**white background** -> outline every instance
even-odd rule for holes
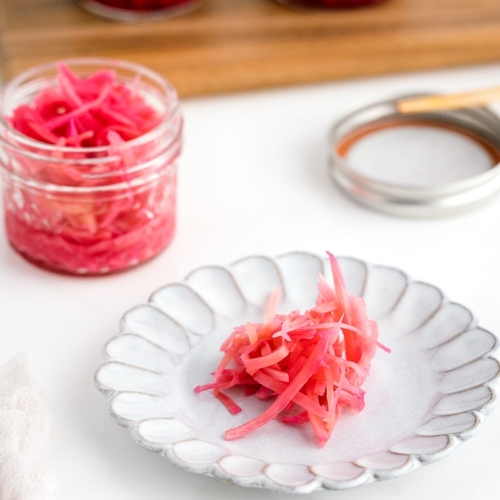
[[[204,476],[186,473],[160,456],[143,450],[108,416],[105,398],[94,388],[93,373],[100,363],[102,345],[117,332],[119,319],[127,309],[144,302],[157,287],[182,279],[191,270],[204,264],[226,264],[250,254],[275,255],[293,250],[330,251],[404,269],[413,277],[440,286],[450,299],[464,304],[476,313],[482,326],[500,334],[499,284],[500,280],[500,197],[486,206],[466,215],[444,219],[411,220],[378,214],[354,204],[331,183],[327,169],[327,132],[345,104],[371,93],[442,89],[456,91],[500,84],[500,65],[351,81],[287,89],[186,100],[183,104],[185,119],[185,146],[179,169],[178,229],[173,243],[161,256],[140,268],[115,276],[95,278],[72,278],[43,271],[24,261],[8,245],[0,226],[0,364],[22,350],[31,352],[35,375],[46,391],[48,407],[54,418],[54,430],[43,457],[58,476],[57,500],[157,500],[169,498],[224,499],[289,498],[266,491],[244,489]],[[500,409],[484,423],[477,435],[443,460],[395,480],[344,492],[320,492],[309,495],[310,499],[362,500],[441,498],[494,500],[500,497]]]

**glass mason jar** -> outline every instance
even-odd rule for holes
[[[332,9],[347,8],[352,8],[373,5],[384,2],[386,0],[276,0],[280,3],[288,6],[300,8]]]
[[[116,80],[141,96],[144,101],[162,117],[152,129],[137,138],[116,144],[96,147],[74,147],[60,146],[31,139],[13,127],[9,118],[20,105],[29,104],[43,90],[57,85],[58,64],[53,63],[35,67],[7,83],[0,91],[0,160],[7,237],[12,247],[29,260],[43,267],[71,274],[99,275],[124,270],[149,260],[163,250],[171,241],[174,233],[176,213],[176,173],[182,138],[182,118],[177,94],[173,86],[157,74],[141,66],[123,61],[100,59],[75,59],[63,62],[78,76],[90,75],[101,69],[114,69]]]
[[[182,15],[187,13],[201,6],[204,0],[77,0],[81,7],[93,13],[106,18],[124,22],[149,21],[170,17]]]

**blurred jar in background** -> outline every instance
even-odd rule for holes
[[[281,4],[293,7],[304,8],[328,9],[353,8],[378,4],[383,2],[386,0],[276,0]]]
[[[199,7],[203,2],[203,0],[77,0],[80,5],[86,10],[105,18],[126,22],[148,21],[185,14]]]

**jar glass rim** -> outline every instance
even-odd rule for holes
[[[35,76],[44,72],[57,69],[58,65],[63,63],[72,68],[86,66],[99,66],[103,68],[128,70],[149,78],[157,84],[171,100],[172,105],[167,116],[155,127],[137,138],[124,142],[122,146],[113,146],[113,150],[140,146],[158,137],[178,114],[180,105],[177,91],[171,83],[156,72],[139,64],[119,59],[90,57],[88,58],[71,58],[38,65],[27,70],[10,80],[0,87],[0,128],[5,130],[21,144],[44,151],[51,152],[55,150],[65,153],[83,153],[88,154],[109,153],[111,145],[91,147],[71,147],[54,145],[32,139],[11,126],[2,110],[2,103],[9,93],[22,86],[22,84]],[[0,141],[23,152],[24,149],[5,140],[0,133]],[[46,158],[42,154],[40,157]]]

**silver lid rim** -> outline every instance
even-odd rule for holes
[[[451,215],[475,208],[492,198],[500,189],[500,162],[487,171],[470,178],[438,186],[420,187],[413,187],[388,183],[367,177],[354,171],[346,160],[337,151],[337,147],[348,134],[362,127],[386,118],[401,118],[396,109],[396,104],[399,99],[420,95],[435,94],[435,92],[403,94],[380,100],[365,102],[350,109],[334,124],[329,135],[330,153],[329,170],[334,181],[356,201],[371,208],[396,215],[425,217]],[[457,125],[477,135],[500,151],[500,118],[485,107],[473,109],[414,115],[432,121]]]

